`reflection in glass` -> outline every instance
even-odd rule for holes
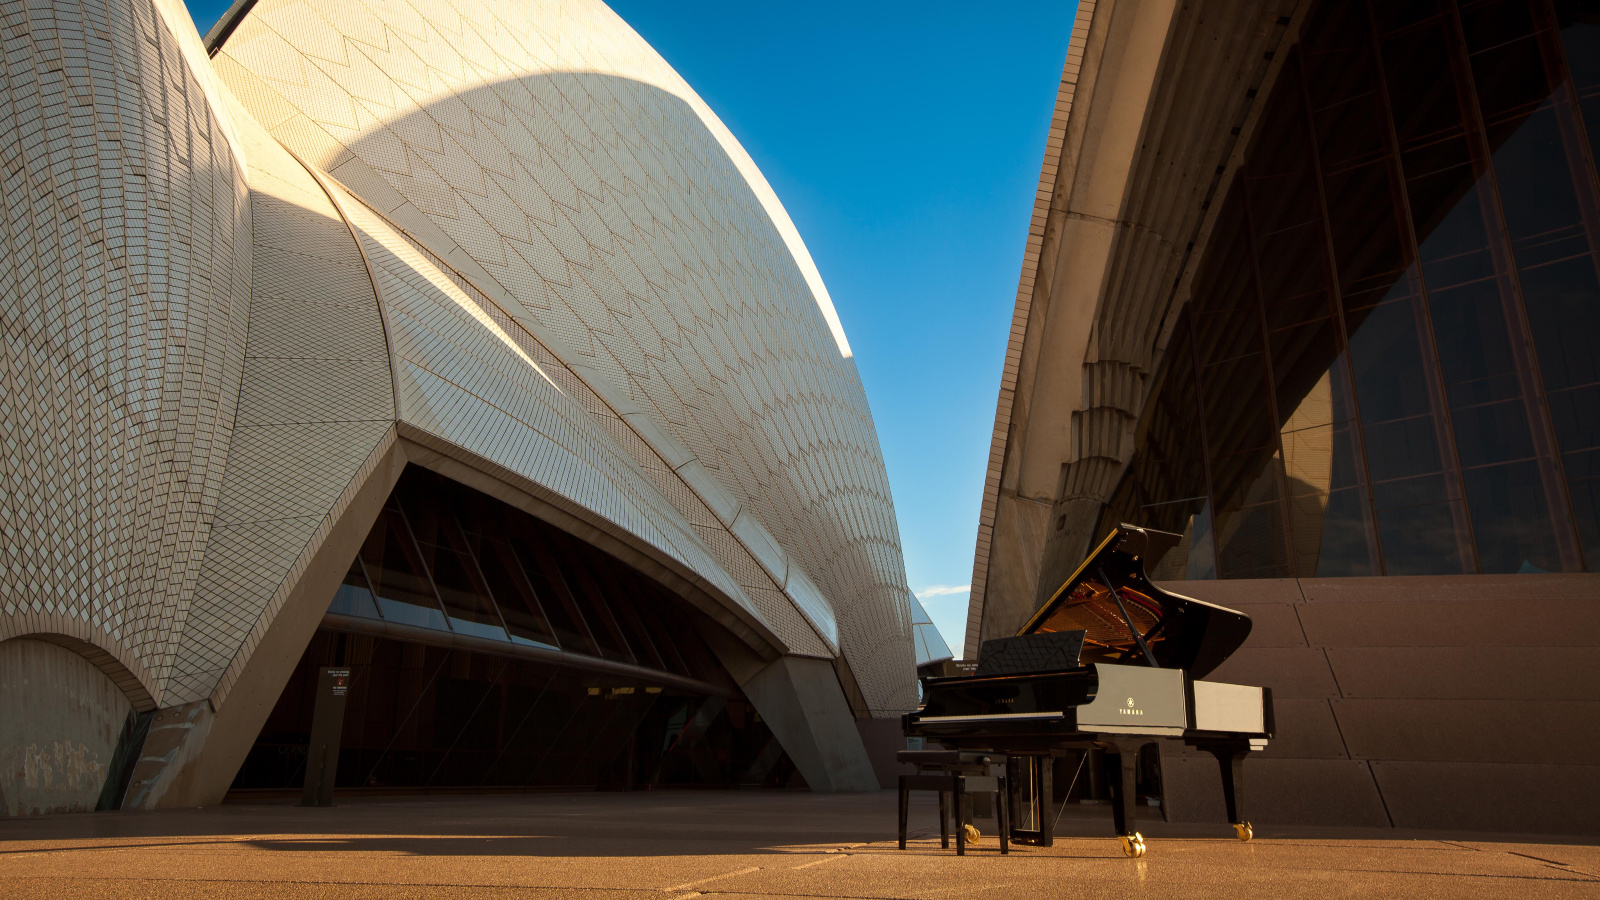
[[[381,618],[366,578],[358,558],[352,564],[344,580],[336,590],[334,598],[330,604],[328,612],[337,614],[358,616],[375,619]]]
[[[371,618],[498,641],[547,647],[699,677],[719,670],[718,665],[662,638],[682,627],[663,618],[663,611],[678,603],[659,585],[627,565],[511,507],[426,470],[408,466],[328,609],[333,613]]]
[[[1228,190],[1137,425],[1133,458],[1101,517],[1101,532],[1119,520],[1180,533],[1184,538],[1155,571],[1164,579],[1583,570],[1600,558],[1600,189],[1593,142],[1600,131],[1600,3],[1591,0],[1406,3],[1319,3],[1311,10],[1291,58],[1265,102],[1255,142]]]
[[[381,513],[360,552],[361,561],[373,584],[379,609],[384,619],[402,624],[444,630],[449,628],[403,517],[396,505],[387,505]]]
[[[323,628],[313,637],[233,783],[236,791],[297,789],[303,782],[318,670],[323,666],[345,666],[351,673],[336,782],[339,791],[432,788],[533,787],[595,790],[697,784],[783,787],[803,783],[767,728],[723,671],[712,672],[702,691],[643,679]],[[703,650],[693,628],[677,623],[661,637]],[[690,741],[679,740],[697,715],[705,727]]]

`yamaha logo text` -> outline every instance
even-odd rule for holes
[[[1142,716],[1144,714],[1142,710],[1136,708],[1134,698],[1128,697],[1126,707],[1119,708],[1119,712],[1124,715]]]

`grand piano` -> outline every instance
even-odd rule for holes
[[[905,735],[934,741],[951,750],[985,751],[1008,756],[1013,841],[1050,845],[1056,813],[1051,782],[1052,759],[1075,751],[1102,750],[1115,830],[1128,857],[1144,856],[1146,842],[1134,828],[1138,750],[1153,741],[1179,741],[1214,755],[1220,766],[1228,817],[1239,840],[1250,840],[1254,831],[1242,812],[1242,764],[1249,752],[1264,749],[1273,732],[1271,692],[1266,688],[1202,680],[1244,643],[1252,624],[1246,614],[1159,589],[1145,574],[1180,536],[1124,524],[1110,534],[1015,636],[983,643],[975,674],[923,679],[924,706],[903,718]]]

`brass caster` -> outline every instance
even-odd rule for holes
[[[1233,825],[1237,838],[1241,841],[1247,842],[1252,840],[1253,836],[1253,829],[1251,823],[1246,822],[1242,823],[1236,823]]]
[[[963,826],[965,833],[965,838],[967,843],[971,844],[975,844],[979,842],[981,838],[981,832],[973,824],[966,824]]]
[[[1119,836],[1124,854],[1131,858],[1141,858],[1145,856],[1146,845],[1141,833],[1133,833],[1135,834]]]

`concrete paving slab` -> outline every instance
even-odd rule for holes
[[[963,857],[938,847],[934,797],[916,796],[911,813],[912,841],[905,852],[894,845],[894,794],[823,795],[806,793],[705,791],[616,794],[342,798],[335,809],[302,809],[285,802],[257,802],[204,809],[0,820],[0,896],[99,898],[463,898],[495,897],[606,900],[773,897],[881,900],[1014,900],[1019,897],[1130,898],[1352,898],[1594,897],[1600,900],[1600,841],[1580,838],[1360,829],[1259,828],[1257,840],[1241,844],[1224,826],[1141,821],[1150,849],[1141,861],[1123,858],[1104,808],[1072,807],[1063,813],[1053,848],[1017,846],[1005,857],[990,833]]]

